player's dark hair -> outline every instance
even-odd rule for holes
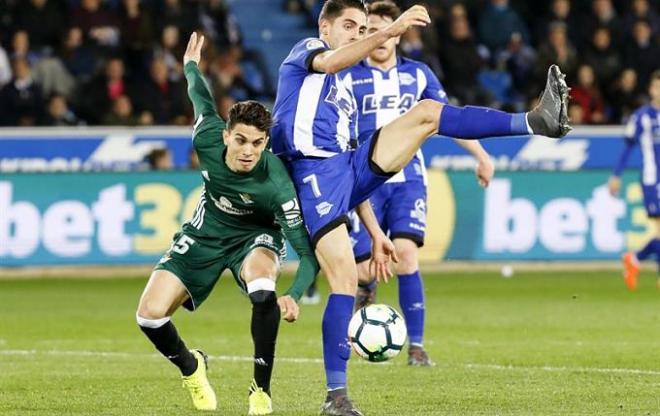
[[[660,69],[658,70],[656,70],[651,74],[650,79],[651,82],[658,80],[660,80]]]
[[[227,124],[227,129],[230,130],[238,124],[243,124],[255,127],[261,131],[268,132],[272,125],[272,120],[270,111],[262,104],[256,101],[243,101],[235,104],[230,108]]]
[[[383,17],[389,17],[394,22],[401,14],[401,10],[394,2],[386,0],[381,1],[377,1],[372,3],[367,6],[368,14]]]
[[[365,14],[367,13],[365,3],[361,0],[326,0],[322,8],[320,13],[319,20],[323,19],[327,20],[332,21],[341,15],[344,10],[347,9],[354,8],[365,12]]]

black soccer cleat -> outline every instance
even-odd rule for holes
[[[377,289],[377,285],[373,285],[373,289],[367,286],[359,286],[356,294],[354,310],[357,311],[362,308],[370,305],[375,303]]]
[[[528,114],[527,120],[534,134],[542,135],[553,138],[560,138],[564,136],[572,129],[569,124],[568,110],[569,89],[565,81],[565,76],[557,65],[551,65],[548,71],[546,86],[540,98],[539,104],[531,111]]]
[[[320,415],[327,416],[364,416],[352,403],[346,394],[341,394],[333,397],[329,395],[327,396],[326,400],[321,409]]]
[[[435,365],[430,359],[423,347],[414,345],[416,346],[410,346],[408,352],[408,365],[413,366],[431,367]]]

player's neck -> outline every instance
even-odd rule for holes
[[[660,110],[660,101],[651,101],[650,105],[656,109],[656,110]]]
[[[368,65],[379,69],[383,71],[386,71],[396,66],[397,62],[397,58],[396,54],[392,54],[392,55],[388,60],[381,62],[377,62],[368,57],[367,60]]]

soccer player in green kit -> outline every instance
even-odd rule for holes
[[[270,386],[276,340],[280,317],[290,322],[295,321],[298,315],[297,301],[320,269],[304,227],[295,189],[282,162],[266,148],[271,120],[269,111],[257,102],[242,102],[232,106],[226,123],[218,116],[213,98],[198,68],[204,37],[192,33],[184,57],[184,70],[188,85],[188,93],[194,107],[196,120],[193,133],[193,145],[199,157],[204,190],[193,216],[174,237],[172,245],[154,269],[140,300],[136,315],[140,328],[160,352],[181,370],[184,386],[189,389],[195,408],[202,410],[214,410],[217,406],[216,396],[207,379],[205,354],[198,350],[189,350],[179,336],[169,317],[182,305],[191,311],[197,308],[209,295],[223,270],[230,269],[237,283],[248,295],[253,305],[251,330],[255,348],[254,363],[254,379],[250,388],[248,415],[272,414]],[[300,263],[292,287],[279,298],[275,296],[275,283],[279,268],[279,260],[285,249],[284,233],[300,257]]]

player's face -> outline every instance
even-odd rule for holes
[[[391,58],[395,54],[396,48],[400,40],[400,36],[395,38],[391,38],[386,42],[371,52],[370,57],[373,61],[380,63],[385,62]],[[379,30],[384,28],[394,21],[389,17],[385,16],[369,15],[367,23],[367,35],[377,32]]]
[[[331,49],[335,49],[360,39],[364,37],[366,30],[366,16],[365,11],[353,8],[343,10],[340,16],[331,21],[324,19],[320,21],[320,31],[322,39],[328,43]]]
[[[654,79],[649,86],[649,94],[654,104],[659,105],[660,105],[660,79]]]
[[[227,129],[223,131],[223,139],[227,149],[225,160],[230,170],[240,173],[246,173],[252,171],[260,159],[268,140],[267,132],[262,131],[255,127],[240,123],[232,127],[231,131]]]

